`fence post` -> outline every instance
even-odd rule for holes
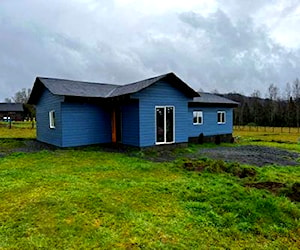
[[[9,129],[13,128],[12,127],[11,120],[9,120]]]

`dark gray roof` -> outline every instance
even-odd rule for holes
[[[0,103],[0,111],[3,112],[22,112],[24,111],[23,106],[23,104],[21,103]]]
[[[180,79],[173,73],[169,73],[163,75],[151,78],[133,83],[124,85],[120,85],[100,83],[87,82],[68,80],[52,78],[37,77],[33,87],[31,95],[29,99],[28,103],[35,104],[42,90],[42,86],[46,87],[50,92],[56,95],[65,96],[81,97],[96,98],[109,98],[126,95],[138,92],[144,89],[161,80],[165,80],[169,82],[175,87],[179,89],[184,92],[187,96],[192,97],[200,95]]]
[[[229,105],[238,106],[238,103],[236,102],[221,96],[214,94],[203,92],[199,92],[200,96],[198,97],[194,97],[193,99],[193,103],[197,103],[214,104],[225,104]]]
[[[78,81],[66,80],[62,79],[48,78],[38,77],[38,78],[50,92],[56,95],[66,96],[89,97],[99,97],[104,98],[110,95],[110,93],[118,87],[118,85],[98,83]]]
[[[164,74],[166,75],[163,75],[155,77],[140,81],[134,83],[121,86],[118,86],[110,95],[110,97],[120,96],[122,95],[134,93],[138,92],[150,86],[154,83],[168,76],[168,74]]]

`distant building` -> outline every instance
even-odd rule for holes
[[[24,119],[24,111],[23,104],[21,103],[0,103],[0,120],[3,121],[10,121],[8,120],[16,121],[20,121]]]

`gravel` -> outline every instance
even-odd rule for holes
[[[300,166],[300,154],[286,150],[270,147],[259,146],[247,145],[248,146],[228,147],[223,147],[205,148],[198,151],[199,155],[206,156],[213,159],[218,159],[227,161],[231,161],[258,166],[272,165],[293,166]]]

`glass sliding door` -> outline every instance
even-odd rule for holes
[[[165,134],[164,125],[165,116],[164,112],[164,108],[160,107],[158,108],[156,108],[156,142],[159,143],[163,143],[164,141],[164,132]]]
[[[160,107],[156,107],[156,142],[157,144],[170,143],[174,142],[174,124],[175,126],[174,119],[174,107],[170,106],[162,106]]]

